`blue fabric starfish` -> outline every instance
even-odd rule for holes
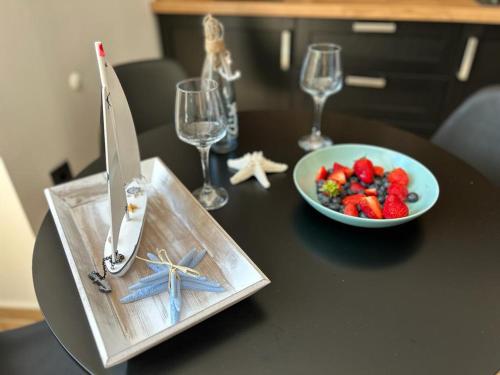
[[[171,324],[176,324],[179,320],[182,303],[181,289],[186,289],[211,292],[221,292],[225,290],[218,282],[210,280],[203,276],[199,276],[186,273],[179,271],[175,272],[173,278],[169,265],[163,264],[147,263],[148,267],[153,271],[153,274],[143,277],[133,284],[129,286],[130,293],[120,299],[121,303],[130,303],[148,297],[153,296],[165,291],[168,291],[170,295],[169,307]],[[200,263],[206,254],[206,250],[199,251],[192,249],[179,261],[178,265],[193,269]],[[147,253],[147,257],[153,261],[159,262],[160,260],[154,253]]]

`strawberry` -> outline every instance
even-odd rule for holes
[[[400,185],[408,186],[409,180],[409,178],[406,172],[401,168],[397,168],[395,169],[389,173],[388,178],[387,176],[388,180],[391,184],[393,183],[402,184]]]
[[[369,159],[365,158],[361,158],[356,161],[354,165],[354,172],[362,182],[369,184],[373,182],[374,178],[373,164],[372,163]]]
[[[350,189],[354,194],[359,193],[363,193],[364,189],[364,187],[360,184],[356,182],[353,182],[350,187]]]
[[[355,204],[351,203],[349,204],[348,204],[344,207],[344,211],[343,212],[345,215],[358,217],[359,215],[358,211]]]
[[[405,201],[408,194],[408,190],[406,186],[398,183],[392,183],[389,187],[387,191],[388,196],[389,195],[394,195],[399,196],[400,200]]]
[[[359,205],[364,214],[369,218],[374,219],[382,219],[383,216],[381,207],[376,197],[372,196],[362,198],[359,202]]]
[[[384,173],[384,168],[380,166],[375,166],[373,167],[374,173],[375,175],[381,177],[383,177]]]
[[[352,169],[340,164],[335,162],[333,166],[333,172],[337,171],[338,170],[342,170],[345,174],[347,178],[351,177],[353,173],[353,171]]]
[[[368,196],[377,196],[377,189],[375,188],[368,188],[370,189],[365,189],[365,194]]]
[[[384,218],[389,219],[405,217],[409,215],[409,210],[405,203],[396,195],[388,195],[385,201],[383,208],[383,214]]]
[[[326,179],[328,175],[328,171],[326,170],[324,166],[322,166],[317,172],[316,177],[316,181],[324,180]]]
[[[342,203],[345,206],[349,204],[358,204],[361,199],[365,197],[365,195],[361,194],[353,194],[355,195],[350,195],[343,198]]]
[[[345,174],[342,170],[339,170],[335,171],[328,176],[328,180],[331,180],[335,181],[341,185],[345,184],[346,182],[346,178]]]

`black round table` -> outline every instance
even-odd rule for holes
[[[211,164],[214,183],[224,185],[230,193],[229,205],[212,213],[216,219],[273,282],[253,296],[123,364],[107,370],[103,368],[52,218],[47,215],[38,234],[33,255],[33,276],[37,297],[48,324],[65,349],[86,369],[93,373],[244,374],[494,374],[500,367],[500,208],[496,189],[480,174],[460,160],[421,138],[389,126],[343,116],[324,115],[324,131],[337,143],[357,142],[385,146],[405,153],[424,163],[437,177],[441,190],[440,198],[433,209],[418,219],[398,227],[376,230],[351,227],[329,220],[307,205],[295,190],[292,179],[293,166],[304,155],[297,145],[298,138],[309,130],[311,117],[306,114],[287,112],[249,112],[240,114],[240,147],[231,157],[255,150],[262,150],[271,159],[290,165],[288,173],[270,175],[271,189],[265,190],[254,179],[234,187],[230,185],[225,156],[213,155]],[[172,126],[163,126],[139,136],[142,158],[160,156],[190,190],[201,185],[201,167],[196,149],[179,141]],[[81,174],[86,175],[104,170],[104,160],[97,160]]]

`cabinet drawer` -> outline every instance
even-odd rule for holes
[[[447,84],[445,80],[422,79],[418,77],[406,77],[389,75],[384,77],[385,85],[383,88],[379,88],[356,86],[350,86],[346,84],[341,92],[331,98],[332,108],[341,111],[357,112],[379,118],[388,117],[404,120],[425,120],[434,119],[439,113],[441,103],[444,97]]]
[[[319,42],[331,42],[341,45],[343,49],[342,54],[343,63],[346,68],[360,72],[376,71],[386,73],[434,74],[443,75],[448,75],[453,67],[453,59],[456,52],[457,37],[461,29],[461,25],[449,24],[436,24],[401,22],[373,22],[300,20],[298,22],[295,59],[300,62],[305,54],[308,44]]]
[[[395,126],[402,129],[406,130],[419,135],[425,138],[431,138],[438,128],[442,122],[436,121],[432,122],[428,121],[408,121],[389,118],[380,118],[380,120],[389,125]]]
[[[441,106],[447,86],[447,81],[439,79],[422,79],[418,77],[388,75],[382,78],[386,81],[384,87],[368,87],[344,85],[343,89],[337,94],[329,97],[324,110],[342,112],[367,117],[381,119],[391,119],[403,121],[412,121],[419,122],[424,121],[433,122],[438,120]],[[299,91],[295,101],[296,106],[312,109],[312,101],[309,95]],[[371,76],[372,80],[381,77]],[[351,73],[345,76],[353,76]]]

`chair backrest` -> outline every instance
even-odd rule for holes
[[[127,99],[132,115],[137,134],[138,134],[163,124],[174,122],[175,96],[177,82],[187,78],[187,74],[184,70],[176,61],[168,59],[155,59],[122,64],[114,67],[116,73],[119,79]],[[104,154],[103,122],[101,105],[100,114],[100,123],[101,129],[100,146],[101,154]]]
[[[11,330],[0,332],[0,374],[7,374],[26,375],[37,374],[85,374],[85,372],[69,354],[65,350],[53,334],[45,321],[43,321],[27,326]]]
[[[500,86],[490,86],[477,92],[465,100],[458,109],[453,112],[433,136],[432,142],[440,146],[474,167],[496,185],[500,187]]]
[[[130,107],[137,133],[139,134],[154,127],[167,123],[173,122],[174,118],[176,83],[186,78],[186,74],[183,68],[175,61],[166,59],[151,60],[129,63],[116,66],[115,70],[126,96]]]

